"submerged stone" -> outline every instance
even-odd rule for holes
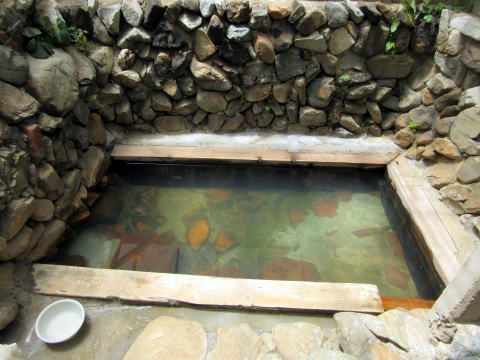
[[[291,210],[288,214],[288,217],[292,225],[294,226],[301,222],[305,217],[306,215],[304,212],[296,210],[292,211]]]
[[[297,260],[285,257],[264,264],[262,268],[262,278],[270,280],[282,280],[305,281],[319,281],[321,277],[315,265],[309,262]]]
[[[409,281],[409,275],[406,273],[400,270],[398,266],[387,265],[384,269],[384,274],[386,279],[389,284],[405,291],[407,290]]]
[[[208,237],[209,233],[209,226],[207,221],[205,220],[197,220],[194,225],[188,232],[187,239],[190,246],[195,249],[199,248]]]
[[[334,200],[329,200],[318,204],[314,206],[314,212],[316,216],[321,217],[331,218],[336,216],[337,215],[338,203]]]
[[[226,234],[222,233],[218,234],[218,235],[216,239],[215,246],[215,250],[219,252],[224,252],[229,249],[234,245],[234,243]]]

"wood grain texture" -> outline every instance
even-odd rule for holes
[[[307,165],[350,166],[362,166],[381,167],[386,165],[398,155],[396,152],[384,154],[344,152],[324,153],[316,151],[306,151],[290,152],[286,150],[278,149],[248,148],[224,148],[220,147],[200,148],[188,146],[183,147],[179,146],[135,145],[120,145],[115,146],[112,153],[113,158],[119,160],[154,161],[212,161],[235,162],[244,162],[248,163],[255,162]]]
[[[423,190],[421,184],[424,180],[419,178],[412,170],[403,155],[397,158],[387,166],[388,176],[403,206],[408,213],[414,225],[423,238],[423,240],[429,252],[426,256],[432,262],[435,269],[444,283],[448,284],[460,270],[461,265],[457,258],[458,249],[447,228],[438,215],[435,209]]]
[[[430,309],[436,301],[432,300],[428,300],[409,298],[400,298],[381,296],[382,303],[385,311],[392,310],[392,309],[401,308],[408,310],[418,308],[423,308]]]
[[[40,294],[89,298],[110,299],[169,305],[178,305],[182,304],[206,306],[266,310],[284,310],[326,312],[349,311],[373,313],[384,312],[378,289],[376,285],[332,283],[238,279],[201,276],[102,269],[43,264],[34,264],[35,292]]]

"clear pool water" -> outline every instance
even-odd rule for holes
[[[118,163],[113,167],[112,184],[104,189],[102,198],[96,203],[89,221],[75,229],[75,234],[64,246],[54,261],[58,263],[103,268],[259,279],[361,283],[377,284],[383,296],[419,298],[435,298],[439,290],[410,231],[404,215],[395,203],[382,171],[296,167],[267,167],[143,164]]]

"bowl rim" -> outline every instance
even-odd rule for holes
[[[35,332],[38,338],[43,342],[50,344],[60,343],[68,340],[75,336],[82,326],[85,320],[85,310],[82,304],[76,300],[72,299],[62,299],[54,302],[48,305],[41,311],[36,320],[35,325]],[[81,318],[78,325],[71,334],[68,334],[68,336],[55,340],[50,340],[42,336],[41,332],[39,330],[39,325],[46,312],[52,308],[56,307],[63,303],[68,303],[74,305],[78,309],[80,309]]]

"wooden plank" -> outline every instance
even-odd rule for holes
[[[344,166],[348,165],[359,166],[384,166],[394,159],[398,154],[394,152],[385,154],[363,153],[344,152],[324,153],[312,151],[305,151],[291,152],[281,149],[247,148],[230,148],[220,147],[200,148],[189,146],[126,145],[119,144],[115,146],[112,153],[112,158],[122,160],[152,161],[167,160],[190,161],[218,161],[241,162],[262,162],[298,164],[310,164],[336,166]]]
[[[187,275],[87,268],[44,264],[34,264],[35,292],[40,294],[107,299],[115,298],[121,300],[174,305],[185,304],[220,307],[272,310],[314,311],[325,312],[348,311],[375,313],[384,312],[377,285],[334,283],[325,283],[240,279]]]
[[[457,258],[458,249],[448,230],[439,217],[427,196],[424,192],[421,185],[422,180],[417,177],[412,170],[403,155],[397,158],[387,166],[388,175],[400,199],[403,206],[408,213],[414,226],[418,229],[429,252],[430,259],[443,282],[447,284],[451,281],[461,268],[461,265]]]
[[[432,300],[428,300],[409,298],[400,298],[381,296],[382,303],[385,311],[386,311],[398,308],[403,308],[407,310],[418,308],[423,308],[430,309],[436,301]]]

